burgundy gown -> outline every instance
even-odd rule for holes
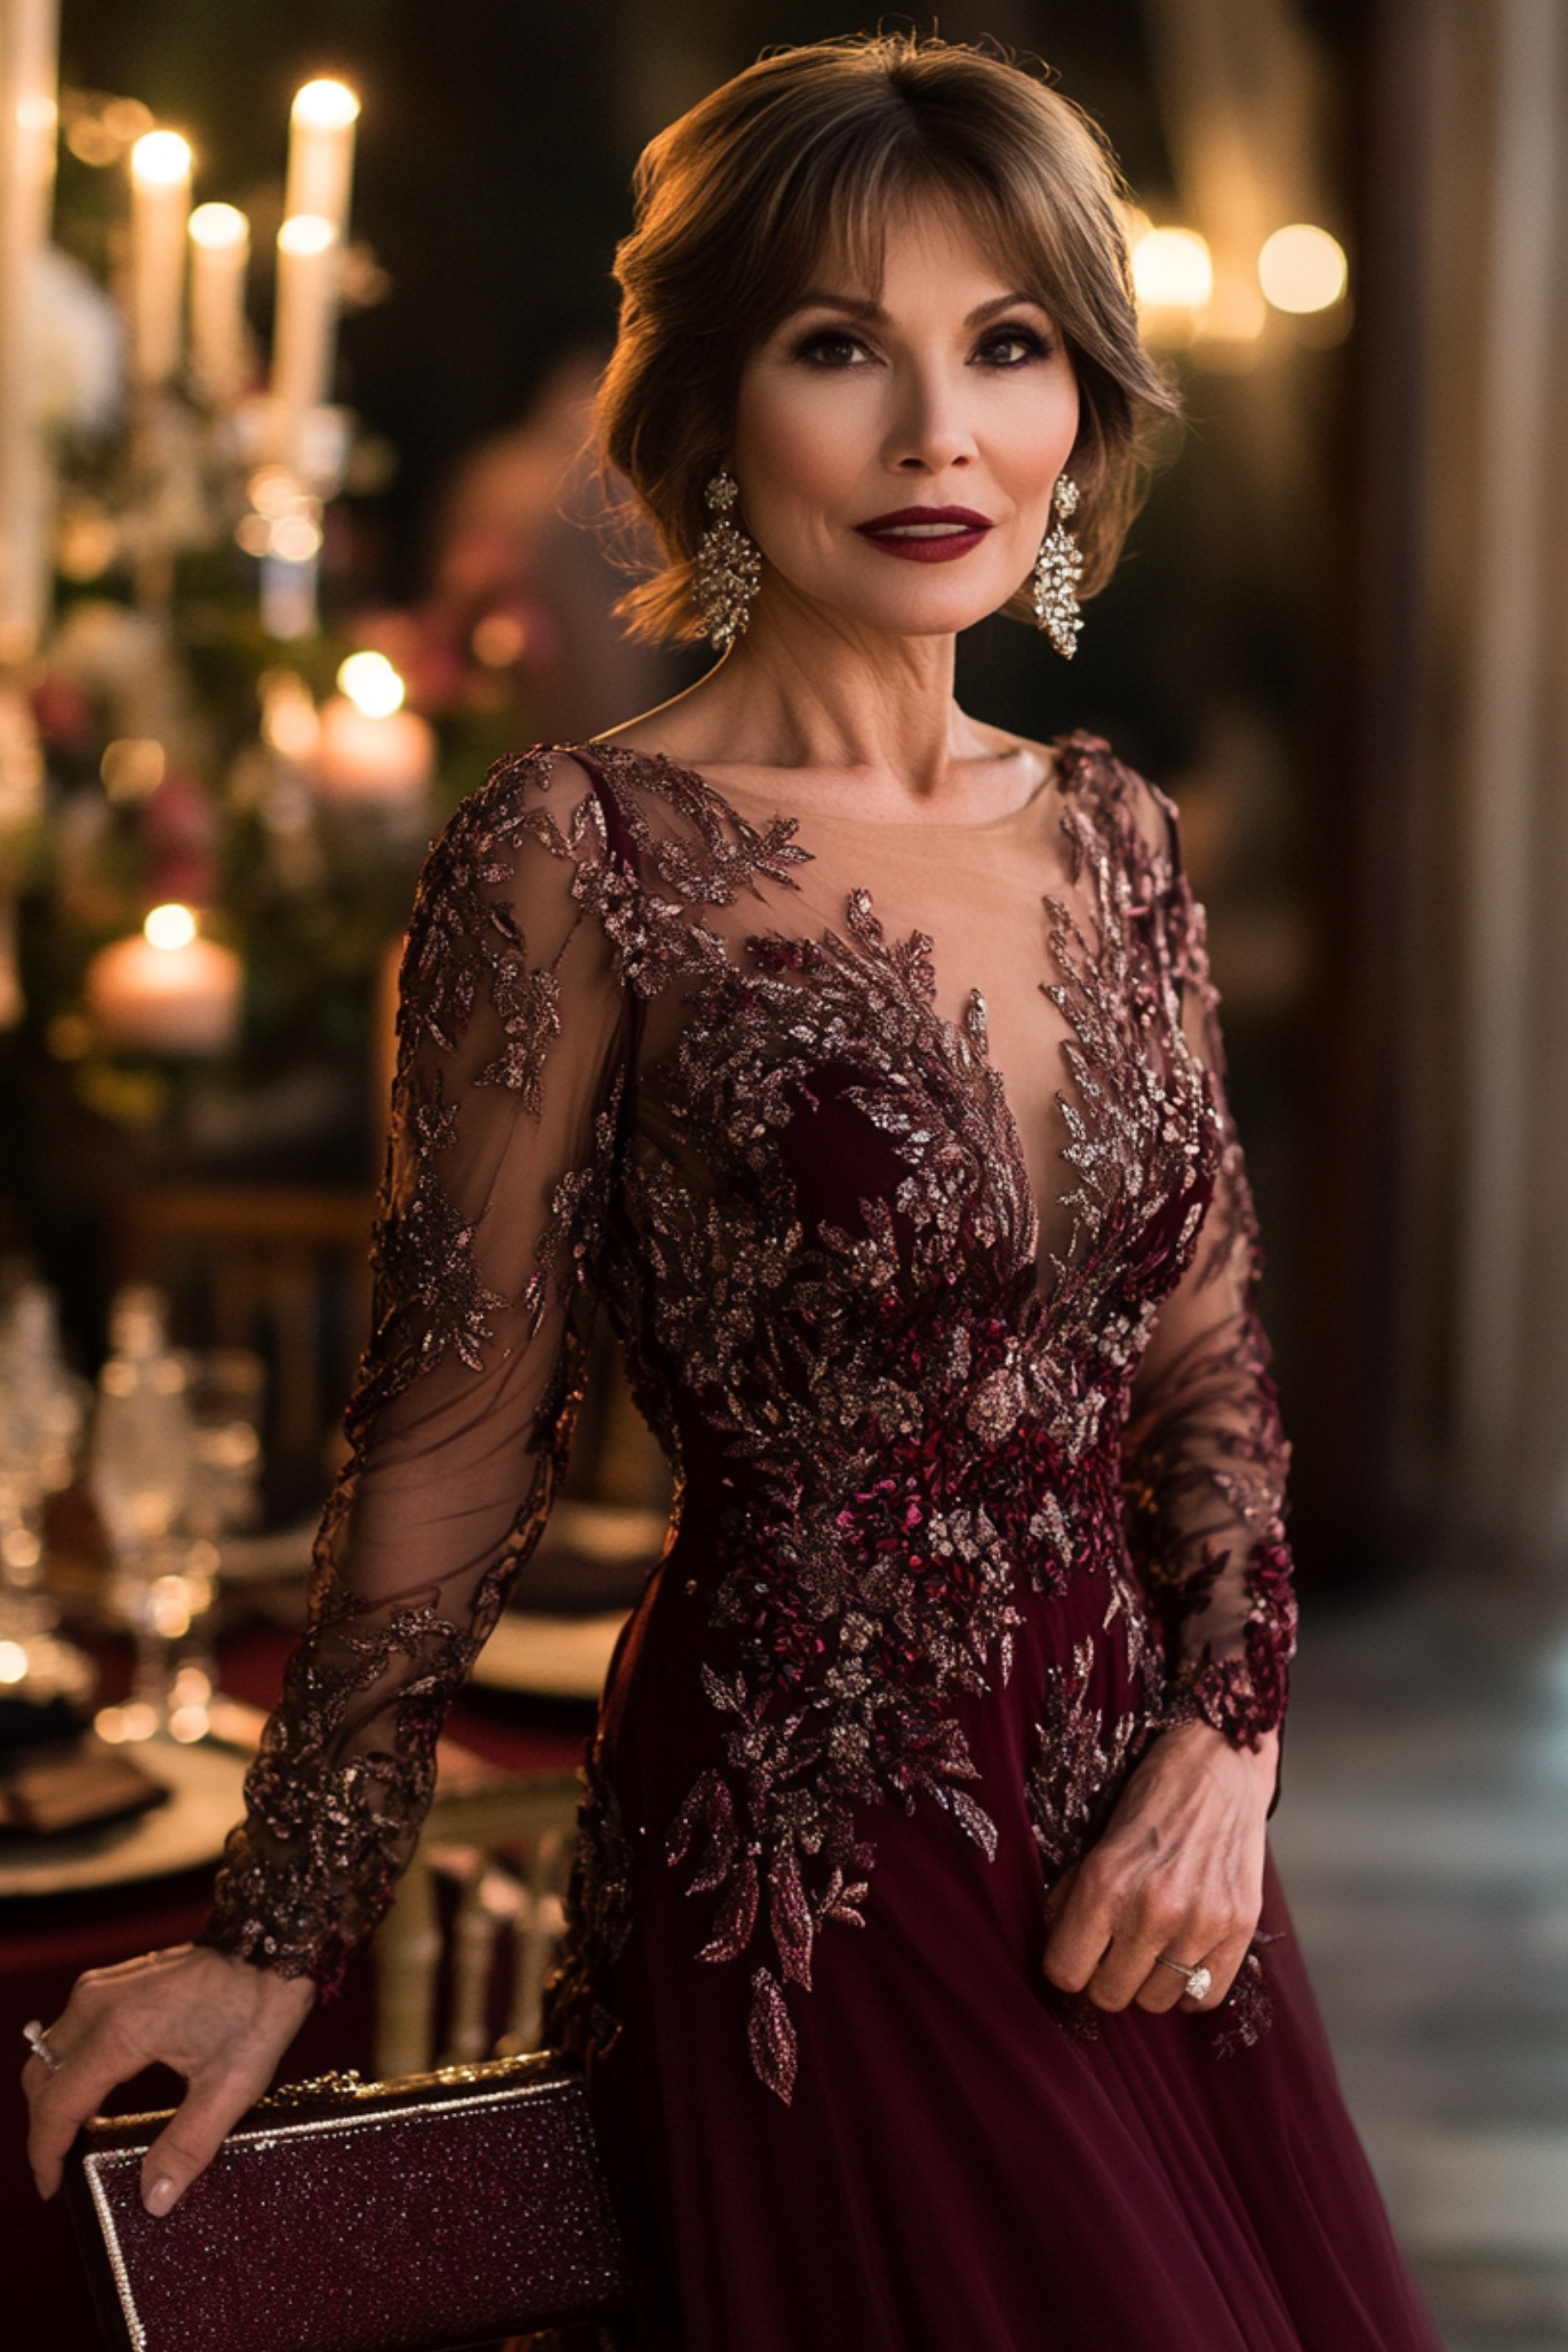
[[[543,1524],[563,1470],[597,1307],[624,1340],[636,1395],[676,1466],[678,1504],[665,1553],[617,1652],[591,1759],[566,1958],[553,1990],[552,2033],[580,2049],[638,2268],[638,2347],[713,2352],[1434,2352],[1342,2098],[1277,1887],[1231,1999],[1214,2013],[1102,2014],[1052,1991],[1040,1969],[1049,1887],[1100,1832],[1129,1772],[1162,1726],[1198,1717],[1246,1745],[1281,1718],[1294,1624],[1282,1516],[1286,1452],[1252,1299],[1255,1227],[1222,1086],[1214,994],[1169,803],[1080,735],[1025,803],[984,823],[893,822],[840,810],[792,818],[655,756],[598,744],[508,760],[461,809],[426,866],[405,966],[395,1128],[377,1239],[377,1325],[350,1417],[354,1453],[322,1524],[310,1625],[249,1785],[208,1934],[223,1948],[326,1983],[384,1910],[430,1796],[437,1727]]]

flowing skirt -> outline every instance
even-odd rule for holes
[[[812,1990],[790,1996],[800,2061],[789,2105],[760,2082],[747,2057],[748,1965],[699,1961],[708,1916],[665,1855],[667,1829],[693,1779],[719,1756],[722,1729],[700,1684],[706,1621],[684,1537],[644,1604],[606,1702],[604,1759],[632,1845],[632,1929],[605,1993],[623,2029],[589,2082],[640,2283],[637,2352],[1436,2352],[1436,2339],[1394,2247],[1379,2195],[1348,2116],[1279,1884],[1269,1869],[1259,1965],[1266,2000],[1246,2011],[1099,2014],[1056,1993],[1042,1975],[1046,1886],[1026,1793],[1050,1669],[1088,1652],[1106,1721],[1142,1704],[1120,1643],[1106,1641],[1107,1580],[1086,1573],[1059,1599],[1029,1601],[1013,1674],[958,1709],[980,1779],[972,1785],[999,1830],[992,1860],[930,1801],[868,1807],[857,1829],[876,1849],[863,1928],[830,1924],[816,1940]]]

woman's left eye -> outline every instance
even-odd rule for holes
[[[1047,339],[1033,330],[1021,327],[1008,327],[994,331],[978,346],[976,355],[984,364],[1004,368],[1015,368],[1048,356],[1051,347]]]

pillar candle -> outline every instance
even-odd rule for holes
[[[278,284],[271,382],[278,456],[292,470],[298,470],[302,419],[328,397],[333,358],[341,250],[335,228],[326,215],[305,214],[287,217],[278,236]]]
[[[200,936],[188,908],[169,905],[152,910],[142,932],[100,950],[87,970],[87,998],[94,1020],[108,1042],[118,1046],[172,1055],[215,1055],[227,1050],[238,1034],[243,971],[234,952]]]
[[[136,141],[131,158],[132,191],[132,350],[134,377],[146,387],[166,384],[178,373],[182,353],[182,319],[193,156],[186,142],[174,131],[155,131]]]
[[[321,709],[319,736],[310,760],[310,773],[323,798],[335,802],[390,805],[418,803],[427,792],[436,768],[436,745],[432,729],[420,716],[403,709],[381,714],[365,711],[345,696],[331,698]]]
[[[359,100],[345,85],[329,79],[306,83],[296,94],[291,109],[289,150],[285,215],[289,217],[308,215],[327,219],[341,241],[346,235]]]
[[[245,289],[249,254],[249,224],[244,213],[226,204],[205,204],[190,215],[192,355],[195,373],[205,395],[217,405],[226,404],[243,391],[249,370],[245,306]]]

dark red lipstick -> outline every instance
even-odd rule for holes
[[[920,563],[952,561],[977,547],[993,526],[987,518],[972,509],[957,507],[910,507],[874,518],[855,527],[860,536],[888,553]]]

